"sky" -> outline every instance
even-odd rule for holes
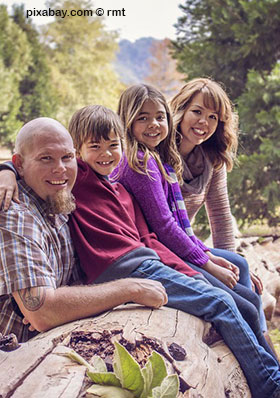
[[[166,38],[175,39],[176,35],[176,30],[173,25],[177,22],[178,17],[182,15],[178,5],[184,1],[170,0],[93,0],[93,11],[102,8],[105,16],[105,24],[108,30],[117,30],[121,39],[126,39],[134,41],[141,37],[153,37],[157,39],[162,39]],[[30,10],[36,16],[32,16],[32,21],[36,24],[43,24],[51,21],[51,17],[43,16],[38,16],[38,11],[48,10],[44,0],[0,0],[0,4],[5,4],[9,6],[15,3],[23,3],[26,10]],[[112,15],[112,11],[108,10],[119,10],[116,15]]]

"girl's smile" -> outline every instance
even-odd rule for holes
[[[145,144],[149,148],[153,149],[157,146],[167,137],[168,133],[168,123],[165,108],[161,103],[153,101],[149,99],[144,102],[144,103],[132,124],[132,133],[138,142]]]

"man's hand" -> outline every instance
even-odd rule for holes
[[[132,301],[139,304],[154,308],[158,308],[164,305],[168,302],[168,298],[164,287],[160,282],[148,279],[128,278],[124,280],[129,284],[132,289]]]
[[[13,200],[17,203],[21,203],[19,201],[18,191],[18,187],[15,175],[13,171],[9,170],[1,170],[0,173],[0,210],[2,205],[3,205],[3,211],[7,211],[9,207],[12,200]]]
[[[23,324],[26,325],[30,324],[29,328],[28,329],[32,332],[36,330],[30,323],[28,319],[25,317],[24,317],[22,321]]]

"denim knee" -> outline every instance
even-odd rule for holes
[[[234,264],[237,265],[240,270],[240,272],[248,272],[249,270],[249,265],[247,261],[244,257],[240,255],[235,253],[234,260]]]
[[[240,272],[239,275],[239,283],[251,289],[251,283],[249,267],[247,260],[245,258],[238,254],[227,250],[219,249],[214,248],[210,250],[212,254],[222,257],[227,260],[229,261],[238,267]]]

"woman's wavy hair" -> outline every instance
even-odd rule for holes
[[[174,126],[176,131],[176,139],[177,145],[179,148],[181,135],[180,124],[183,119],[186,110],[193,99],[198,93],[202,93],[205,107],[212,109],[218,113],[218,125],[214,134],[207,140],[201,144],[205,152],[212,163],[215,169],[220,169],[225,164],[228,171],[232,170],[233,165],[236,155],[238,144],[238,117],[231,102],[222,85],[208,78],[195,78],[186,83],[172,99],[170,102],[170,107],[173,117]]]
[[[155,159],[162,174],[166,180],[170,182],[172,181],[165,171],[163,164],[166,163],[172,166],[180,182],[182,182],[182,161],[177,148],[176,141],[176,137],[170,110],[166,100],[162,93],[152,86],[144,84],[138,84],[129,87],[121,94],[117,112],[124,125],[125,135],[125,147],[128,164],[132,169],[141,174],[146,174],[151,178],[147,165],[148,160],[151,155]],[[160,103],[165,109],[167,117],[168,127],[168,135],[154,150],[149,148],[144,144],[139,142],[136,140],[132,130],[132,126],[144,103],[146,100],[150,100],[156,103]],[[140,149],[144,154],[143,160],[138,158],[138,152]]]

